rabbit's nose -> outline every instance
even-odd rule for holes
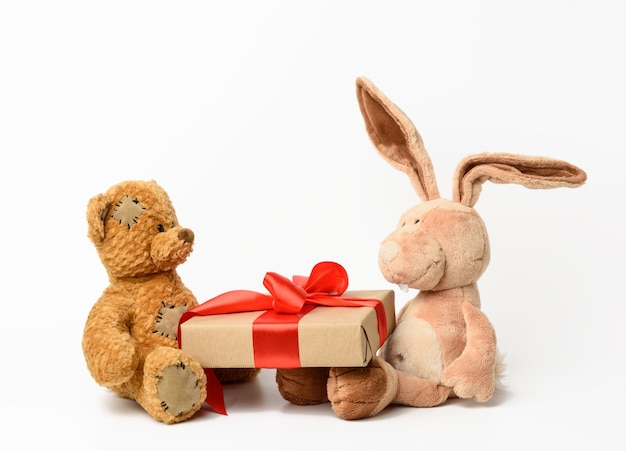
[[[399,253],[400,249],[398,244],[392,241],[387,241],[382,244],[379,253],[380,258],[383,262],[388,263],[395,259]]]

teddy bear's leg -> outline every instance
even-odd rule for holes
[[[223,384],[243,383],[251,381],[255,379],[259,373],[261,369],[251,368],[213,368],[214,373],[219,381]]]
[[[328,401],[327,390],[327,384],[329,373],[329,368],[319,367],[311,368],[276,369],[276,380],[280,394],[286,400],[297,405],[311,405],[323,403]]]
[[[206,377],[203,369],[197,361],[176,348],[160,347],[152,351],[145,360],[144,369],[143,385],[136,399],[142,407],[156,419],[168,424],[178,423],[188,419],[201,407],[206,397]]]
[[[398,391],[398,378],[396,370],[388,363],[379,357],[375,357],[366,367],[337,368],[331,368],[327,388],[333,411],[340,417],[344,419],[360,419],[375,416],[393,401]]]

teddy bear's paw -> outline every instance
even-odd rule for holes
[[[319,367],[311,367],[312,368],[277,369],[276,374],[276,380],[280,394],[287,401],[296,405],[311,405],[320,404],[328,401],[327,392],[327,383],[329,372],[329,368]]]
[[[99,324],[95,322],[87,325],[82,344],[87,365],[93,377],[98,384],[111,388],[128,382],[135,374],[140,361],[140,357],[135,340],[127,333],[112,333],[99,329]]]
[[[202,367],[197,361],[176,348],[162,347],[156,349],[149,354],[144,365],[144,384],[142,396],[140,402],[149,413],[158,420],[169,424],[181,422],[191,417],[196,411],[200,409],[206,397],[206,376]]]
[[[172,365],[163,369],[157,384],[157,393],[162,409],[177,419],[181,419],[198,410],[201,405],[204,398],[201,394],[201,381],[193,371],[180,361],[177,365]]]
[[[331,368],[327,387],[328,397],[331,402],[333,411],[341,418],[350,420],[371,417],[376,415],[392,402],[397,393],[398,387],[398,377],[394,368],[383,360],[377,357],[367,367],[359,368]]]

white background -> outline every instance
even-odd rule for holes
[[[2,449],[56,449],[73,444],[86,449],[217,449],[241,446],[281,449],[336,449],[341,446],[430,449],[567,449],[573,446],[620,450],[624,413],[624,290],[624,129],[626,121],[625,16],[621,1],[507,1],[132,2],[3,2],[0,7],[0,164],[3,339],[0,416]],[[485,405],[456,400],[434,409],[392,407],[373,419],[350,422],[336,418],[329,406],[291,407],[279,397],[269,369],[255,383],[226,389],[227,417],[205,410],[188,422],[170,427],[154,421],[140,407],[96,385],[85,368],[80,342],[86,314],[109,282],[86,233],[85,211],[88,198],[125,179],[155,179],[169,192],[182,224],[196,231],[196,250],[178,272],[201,301],[235,288],[261,290],[265,271],[306,275],[317,261],[334,260],[347,267],[351,289],[391,288],[376,267],[378,244],[395,225],[400,213],[418,201],[406,177],[380,158],[367,138],[356,101],[354,79],[362,75],[371,79],[412,118],[430,151],[443,197],[450,196],[453,171],[460,158],[472,153],[502,151],[562,158],[582,167],[590,177],[584,188],[532,191],[516,186],[486,184],[477,206],[490,232],[493,262],[479,282],[484,310],[494,325],[507,363],[506,389]],[[413,296],[396,290],[398,307]]]

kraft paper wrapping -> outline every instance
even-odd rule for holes
[[[297,324],[297,336],[300,367],[365,367],[381,346],[376,311],[369,307],[328,307],[318,306],[302,317]],[[256,311],[192,317],[181,325],[182,350],[198,360],[204,368],[281,368],[281,358],[258,365],[255,361],[253,330],[255,320],[266,312]],[[378,299],[383,302],[387,323],[387,335],[395,328],[395,315],[394,292],[390,290],[366,290],[364,291],[346,291],[342,296],[369,299]]]

